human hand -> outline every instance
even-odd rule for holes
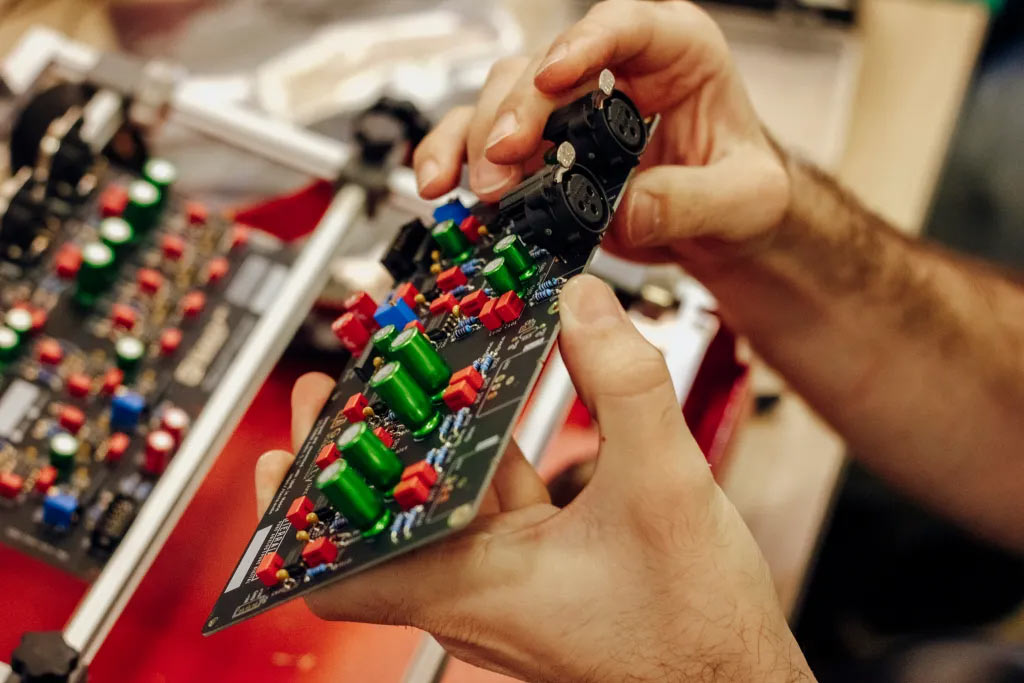
[[[453,655],[482,667],[530,680],[644,680],[648,679],[793,680],[811,676],[780,610],[765,563],[743,522],[712,478],[705,461],[685,425],[662,356],[636,331],[609,288],[592,276],[577,276],[564,287],[561,297],[561,352],[579,394],[600,426],[601,444],[594,477],[574,501],[561,510],[551,505],[544,484],[516,448],[505,453],[477,519],[461,533],[309,594],[306,603],[324,619],[411,625],[432,633]],[[333,387],[325,375],[306,375],[293,390],[293,436],[297,448]],[[261,457],[256,468],[257,497],[262,512],[292,461],[291,454],[274,450]]]
[[[688,2],[641,2],[633,0],[610,0],[594,6],[583,19],[556,39],[546,54],[497,61],[474,107],[458,107],[447,114],[415,151],[414,162],[421,194],[429,199],[440,196],[458,184],[463,158],[468,161],[470,186],[483,200],[494,201],[538,166],[544,143],[540,138],[549,113],[594,88],[594,77],[606,67],[616,75],[616,86],[630,96],[644,115],[660,113],[663,117],[602,246],[630,259],[654,261],[732,256],[763,244],[782,220],[789,202],[789,180],[781,158],[766,136],[746,94],[719,28],[701,9]]]

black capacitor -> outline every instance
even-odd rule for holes
[[[407,223],[400,228],[390,246],[382,259],[382,263],[396,281],[400,281],[409,277],[415,272],[418,261],[423,258],[424,248],[427,248],[425,257],[429,258],[430,235],[428,230],[421,220],[417,218]]]

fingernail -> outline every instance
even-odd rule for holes
[[[647,245],[655,239],[661,227],[661,213],[660,202],[652,195],[645,191],[640,190],[632,193],[629,203],[629,210],[627,216],[627,236],[632,246],[642,246]]]
[[[572,320],[584,325],[592,325],[613,319],[622,319],[622,308],[610,287],[598,278],[588,275],[582,275],[571,279],[563,289],[559,299],[559,307],[562,312],[571,316]]]
[[[481,160],[476,166],[474,171],[475,183],[474,183],[477,194],[488,194],[497,191],[506,185],[511,177],[513,170],[511,167],[498,165],[485,160]]]
[[[514,112],[508,111],[501,115],[495,123],[486,142],[486,148],[488,149],[519,130],[519,126],[517,118]]]
[[[420,165],[416,175],[418,190],[421,191],[433,181],[438,176],[440,169],[439,164],[432,159],[428,159]]]
[[[553,65],[566,57],[569,52],[569,46],[565,43],[560,43],[553,48],[538,68],[536,73],[537,77]]]

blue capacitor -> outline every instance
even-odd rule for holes
[[[59,494],[46,497],[43,504],[43,522],[49,526],[68,529],[71,525],[75,514],[78,508],[78,502],[76,496],[69,494]]]
[[[378,307],[373,317],[376,323],[381,327],[385,327],[388,325],[394,325],[396,330],[402,331],[407,324],[417,320],[416,314],[403,299],[398,299],[393,303],[385,303]]]
[[[436,223],[441,223],[450,219],[454,221],[458,226],[466,217],[470,215],[470,211],[462,204],[461,200],[455,198],[444,204],[435,208],[433,212],[433,217]]]
[[[128,391],[114,397],[111,403],[110,424],[113,431],[132,432],[139,423],[146,406],[145,398],[140,393]]]

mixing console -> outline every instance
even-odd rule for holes
[[[260,314],[269,306],[288,271],[293,252],[263,233],[252,232],[174,190],[178,172],[171,162],[153,157],[132,168],[115,163],[97,142],[95,111],[104,92],[61,110],[35,138],[25,139],[24,126],[16,126],[11,148],[13,173],[0,185],[0,540],[85,578],[94,577],[125,533]],[[37,128],[41,110],[29,108]]]
[[[566,280],[586,267],[653,129],[624,94],[614,90],[611,73],[603,72],[597,90],[551,114],[543,136],[554,144],[546,165],[495,204],[466,208],[456,200],[436,209],[431,226],[417,219],[403,226],[382,261],[397,283],[389,295],[379,302],[364,293],[353,295],[333,329],[352,357],[245,550],[203,630],[212,633],[304,593],[456,531],[472,520],[558,330],[557,295]]]

